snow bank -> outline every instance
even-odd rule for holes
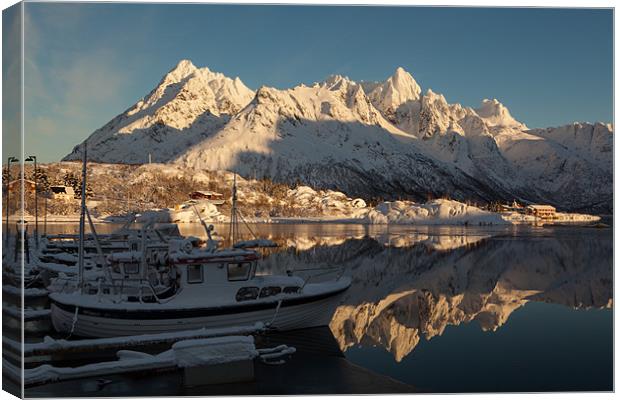
[[[353,199],[348,197],[343,193],[331,190],[321,190],[317,191],[307,186],[299,186],[294,189],[288,189],[286,197],[287,203],[296,209],[303,210],[317,210],[322,216],[349,217],[354,217],[365,210],[367,206],[365,200],[358,198]]]
[[[502,218],[500,214],[485,211],[473,206],[451,200],[437,199],[424,204],[420,204],[408,201],[383,202],[373,209],[368,212],[362,219],[364,222],[376,224],[394,224],[449,225],[505,225],[510,223]]]

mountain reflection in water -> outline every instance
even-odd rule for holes
[[[354,280],[330,323],[330,327],[343,352],[354,345],[380,346],[389,351],[398,362],[413,351],[423,336],[426,340],[442,335],[447,326],[476,321],[483,331],[495,331],[505,324],[513,312],[529,302],[555,303],[574,308],[612,308],[612,236],[591,229],[585,234],[574,234],[570,231],[549,235],[525,235],[516,237],[510,232],[475,234],[432,234],[416,232],[403,234],[348,237],[342,236],[286,239],[285,250],[270,255],[261,265],[264,272],[282,272],[288,268],[301,271],[327,268],[334,265],[342,265]]]

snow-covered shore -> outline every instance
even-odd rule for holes
[[[242,181],[238,191],[240,204],[245,211],[243,216],[247,222],[260,223],[349,223],[382,225],[387,224],[414,225],[460,225],[464,226],[530,224],[539,222],[534,216],[516,212],[491,212],[472,205],[449,199],[434,199],[422,204],[411,201],[384,201],[373,206],[369,205],[361,198],[351,198],[340,192],[331,190],[315,190],[307,186],[299,186],[294,189],[290,189],[278,197],[255,192]],[[227,206],[219,207],[206,201],[193,204],[186,203],[174,208],[162,208],[145,210],[135,215],[136,222],[152,221],[166,223],[196,223],[202,220],[209,223],[229,223]],[[544,224],[592,222],[599,221],[600,217],[594,215],[558,212],[555,219],[550,221],[545,220]],[[107,215],[94,212],[93,222],[113,222],[123,223],[127,221],[128,215]],[[68,215],[47,215],[47,223],[72,223],[79,222],[79,213]],[[268,203],[276,213],[267,214],[260,211]],[[24,219],[30,223],[34,222],[33,215],[26,215]],[[43,217],[39,215],[39,224],[43,223]],[[18,216],[12,216],[11,220],[16,222]]]
[[[318,202],[324,207],[320,215],[292,217],[246,217],[247,222],[260,223],[349,223],[383,225],[387,224],[406,225],[456,225],[467,226],[510,225],[537,222],[536,218],[530,215],[514,213],[500,213],[487,211],[471,205],[452,200],[442,199],[436,199],[423,204],[410,201],[403,201],[383,202],[373,207],[366,206],[362,199],[349,199],[344,196],[338,196],[337,200],[327,196],[311,198],[305,190],[300,192],[304,199],[308,199],[307,207],[316,206],[309,201]],[[160,222],[195,223],[199,221],[195,210],[186,210],[176,211],[171,209],[149,210],[138,215],[138,222],[153,219]],[[219,212],[215,206],[209,205],[197,209],[202,219],[208,222],[225,223],[229,221],[229,217]],[[544,223],[565,222],[592,222],[600,220],[600,217],[586,214],[557,213],[557,219]],[[305,202],[294,201],[296,205]]]

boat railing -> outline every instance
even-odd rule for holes
[[[302,290],[309,283],[315,279],[319,277],[324,276],[335,273],[337,269],[339,271],[335,280],[339,280],[343,275],[345,271],[345,267],[338,266],[337,267],[319,268],[312,268],[300,270],[296,270],[293,272],[308,271],[321,271],[321,272],[307,276],[304,280],[304,282],[301,288]]]
[[[100,279],[84,282],[89,294],[100,296],[135,296],[140,303],[145,303],[145,297],[151,297],[158,303],[162,303],[162,298],[161,300],[152,284],[148,279],[141,278],[117,279],[108,280]],[[59,277],[55,280],[60,286],[56,291],[63,293],[75,292],[78,288],[77,281],[72,277]],[[92,291],[94,289],[97,291]]]

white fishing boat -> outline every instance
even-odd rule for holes
[[[159,296],[147,287],[137,296],[128,296],[103,285],[91,292],[50,293],[52,322],[57,331],[85,337],[108,337],[166,332],[204,328],[217,328],[252,324],[261,322],[276,330],[288,330],[327,325],[340,301],[341,296],[351,283],[349,278],[341,277],[333,281],[312,283],[297,276],[255,275],[259,255],[256,251],[242,248],[217,250],[185,247],[177,244],[177,248],[169,251],[171,266],[177,272],[177,279],[169,292]]]

